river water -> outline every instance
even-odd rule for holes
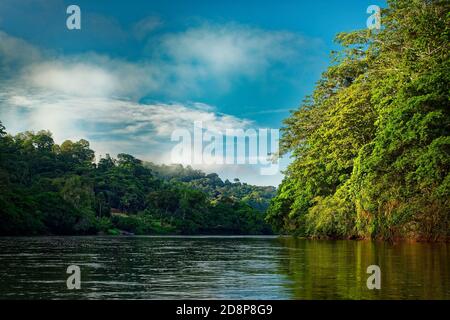
[[[0,238],[0,299],[450,299],[450,244],[412,243],[393,244],[365,241],[315,241],[281,237],[38,237]],[[78,265],[81,271],[81,290],[67,290],[66,280],[70,276],[66,272],[69,265]],[[369,275],[366,268],[371,265],[378,265],[381,271],[381,290],[369,290],[366,283]]]

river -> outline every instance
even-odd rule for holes
[[[281,237],[97,237],[36,237],[0,238],[0,299],[450,299],[450,243],[402,243],[394,244],[366,241],[318,241]],[[371,265],[378,265],[381,271],[381,289],[368,290],[366,283],[368,276],[367,267]],[[67,290],[66,280],[70,276],[66,272],[69,265],[80,266],[81,290]]]

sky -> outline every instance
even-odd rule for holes
[[[173,162],[173,149],[178,142],[171,137],[179,129],[193,132],[194,122],[200,122],[213,134],[223,133],[228,129],[254,129],[259,135],[262,129],[279,129],[290,110],[297,109],[330,63],[330,52],[339,48],[333,41],[336,33],[366,28],[367,12],[368,5],[386,6],[382,0],[308,0],[245,1],[199,0],[182,1],[42,0],[1,0],[0,5],[0,120],[12,134],[27,130],[51,130],[56,141],[88,139],[98,158],[107,154],[129,153],[143,160],[169,164]],[[283,178],[282,171],[291,160],[287,156],[281,159],[277,173],[262,174],[261,167],[268,164],[216,164],[197,163],[192,166],[208,172],[217,172],[224,179],[238,179],[252,184],[277,186]],[[68,5],[77,5],[81,12],[81,30],[68,30],[66,21],[70,15],[66,12]]]

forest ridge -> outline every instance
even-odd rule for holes
[[[94,153],[86,139],[75,142],[68,140],[59,145],[54,142],[51,133],[47,131],[21,133],[14,136],[7,135],[4,128],[0,123],[0,235],[31,235],[52,234],[56,235],[123,234],[272,234],[271,227],[264,221],[265,211],[275,192],[275,187],[258,187],[239,182],[222,181],[217,174],[207,174],[182,165],[162,166],[143,162],[128,154],[119,154],[116,160],[108,155],[94,163]]]

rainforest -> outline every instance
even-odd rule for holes
[[[313,93],[285,120],[280,155],[289,155],[292,159],[276,197],[271,202],[267,219],[278,231],[316,238],[366,238],[390,240],[400,239],[431,240],[448,239],[450,232],[450,179],[449,175],[450,155],[449,79],[450,75],[449,46],[449,1],[414,1],[394,0],[382,12],[382,26],[380,30],[368,29],[337,34],[336,39],[342,50],[332,52],[333,60],[331,66],[324,72]]]
[[[47,131],[21,133],[13,136],[6,134],[4,127],[0,125],[0,235],[78,235],[101,234],[110,235],[212,234],[272,234],[272,229],[264,220],[264,213],[275,191],[275,187],[260,187],[241,183],[239,179],[222,181],[217,174],[206,174],[201,171],[179,165],[167,166],[144,162],[128,154],[119,154],[115,160],[108,155],[94,163],[94,151],[89,148],[89,142],[83,139],[76,142],[68,140],[59,145],[54,142],[51,133]]]

